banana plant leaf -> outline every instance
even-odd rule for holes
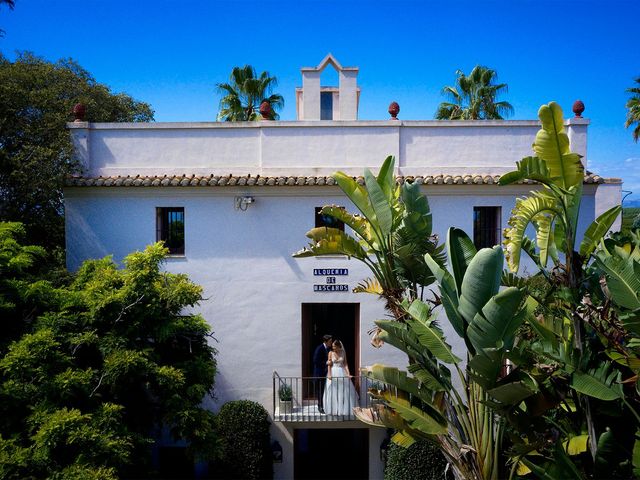
[[[424,402],[421,409],[411,404],[409,400],[393,395],[394,394],[385,390],[380,397],[385,403],[389,407],[404,419],[412,429],[427,435],[435,435],[447,433],[447,423],[443,416],[439,416],[442,420],[435,418],[427,413]],[[435,409],[431,411],[437,413]]]
[[[544,465],[540,465],[532,462],[529,458],[524,457],[520,460],[540,479],[545,480],[583,480],[584,478],[558,441],[554,449],[552,461]],[[533,457],[536,458],[545,458],[543,457]]]
[[[570,152],[570,141],[564,127],[564,121],[562,109],[556,102],[551,102],[547,105],[542,105],[537,113],[543,127],[536,134],[533,149],[537,156],[545,162],[552,182],[556,185],[567,189],[576,185],[582,185],[584,169],[580,160],[580,155]]]
[[[555,242],[553,237],[552,226],[555,219],[555,215],[549,214],[540,214],[532,220],[534,224],[536,232],[536,239],[539,250],[539,264],[542,268],[546,268],[549,255],[557,257],[558,256],[551,253],[555,248]]]
[[[382,237],[391,234],[393,224],[393,215],[390,201],[389,200],[378,183],[376,177],[367,169],[364,173],[365,182],[372,209],[375,213],[377,221],[377,225],[372,222],[372,228],[379,231]]]
[[[460,297],[463,279],[471,261],[478,252],[473,242],[462,229],[454,227],[450,227],[447,232],[446,244],[448,257],[458,294]]]
[[[446,342],[442,331],[435,324],[429,325],[419,321],[408,320],[408,323],[418,337],[422,345],[424,345],[426,349],[438,359],[447,364],[458,364],[462,360],[452,353],[451,348]]]
[[[532,390],[530,386],[523,381],[519,381],[501,385],[486,392],[491,397],[500,402],[507,405],[516,405],[537,392],[537,390]]]
[[[640,263],[633,260],[626,261],[618,255],[612,255],[604,248],[598,251],[596,255],[596,263],[604,272],[606,276],[608,289],[614,302],[623,307],[632,310],[640,309]]]
[[[498,245],[497,247],[481,249],[473,258],[468,267],[461,286],[461,292],[458,310],[463,317],[470,323],[492,297],[497,294],[499,289],[504,258],[502,250]]]
[[[377,221],[375,213],[371,205],[366,188],[358,183],[350,176],[342,172],[337,172],[332,175],[338,185],[363,215],[371,224],[375,224]]]
[[[387,156],[382,165],[378,173],[377,182],[380,188],[383,192],[389,203],[392,203],[396,193],[395,172],[395,157],[391,156]]]
[[[502,274],[501,281],[502,286],[509,287],[514,287],[522,289],[527,289],[528,287],[527,279],[523,277],[520,277],[513,273],[507,270],[503,270]]]
[[[379,320],[374,323],[383,330],[378,335],[381,340],[399,349],[415,360],[425,369],[429,371],[434,380],[438,381],[441,386],[445,390],[449,388],[448,380],[442,377],[437,364],[434,358],[429,356],[429,352],[422,346],[416,336],[407,329],[406,325],[395,321]]]
[[[368,278],[360,282],[353,290],[354,293],[368,293],[378,295],[382,295],[383,291],[382,287],[377,279]]]
[[[550,343],[554,348],[557,344],[559,339],[563,337],[563,329],[555,324],[553,318],[544,317],[536,318],[534,314],[535,311],[539,305],[538,301],[528,295],[526,302],[528,324],[537,335],[543,340]]]
[[[579,252],[581,256],[585,258],[589,257],[601,240],[607,233],[622,210],[621,205],[616,205],[599,216],[591,224],[586,231],[580,246]]]
[[[575,435],[570,437],[567,441],[563,442],[563,446],[568,455],[573,456],[579,455],[588,451],[588,444],[589,434],[582,434],[580,435]]]
[[[503,348],[510,349],[513,344],[515,332],[524,320],[524,309],[520,308],[525,292],[514,287],[508,287],[490,299],[474,317],[467,330],[467,335],[477,351],[487,348]]]
[[[408,434],[404,431],[396,431],[391,438],[392,442],[404,448],[408,448],[416,441],[414,437]]]
[[[448,376],[440,369],[441,375],[436,375],[419,363],[415,363],[408,365],[407,369],[415,378],[426,386],[426,388],[435,392],[441,392],[448,391],[450,387],[450,373],[447,369]]]
[[[461,338],[465,338],[467,323],[458,311],[459,301],[456,285],[453,276],[445,269],[440,267],[434,259],[429,254],[425,254],[425,261],[438,282],[442,304],[448,319],[455,331]]]
[[[432,233],[432,216],[427,197],[420,192],[420,186],[416,183],[407,183],[403,184],[401,191],[401,196],[406,212],[406,217],[404,221],[409,229],[416,238],[423,237],[429,237]]]
[[[400,395],[391,389],[386,389],[378,391],[369,391],[374,397],[382,399],[389,406],[395,410],[406,420],[410,420],[397,410],[388,402],[392,401],[401,404],[404,402],[410,403],[406,396],[410,395],[421,400],[421,411],[435,423],[441,426],[447,425],[447,420],[431,403],[433,400],[433,393],[422,387],[420,383],[415,379],[407,375],[407,373],[394,367],[390,367],[379,364],[376,364],[362,369],[363,373],[372,380],[382,382],[395,387],[400,391],[405,393],[405,395]],[[425,433],[431,433],[426,431],[422,430]]]
[[[509,267],[512,272],[517,272],[519,267],[521,252],[526,229],[531,222],[542,214],[547,214],[554,216],[562,217],[558,208],[557,201],[553,194],[548,191],[537,191],[531,193],[531,196],[520,199],[516,199],[516,204],[512,212],[509,222],[510,227],[505,230],[505,244],[507,252],[507,260]],[[547,245],[547,240],[537,235],[537,242],[543,241]],[[545,234],[549,235],[549,229]]]
[[[362,260],[366,258],[367,254],[357,240],[338,229],[326,227],[318,227],[311,230],[307,233],[307,237],[314,241],[304,249],[293,254],[294,257],[300,258],[324,255],[334,255],[338,254],[345,255]]]
[[[527,179],[531,179],[539,182],[545,184],[551,183],[551,176],[545,161],[537,157],[528,156],[530,157],[524,157],[521,161],[517,162],[517,170],[508,173],[501,176],[499,180],[499,185],[507,185]]]
[[[634,311],[628,312],[619,312],[619,318],[625,328],[636,335],[640,336],[640,309]]]
[[[540,265],[540,259],[538,254],[536,251],[536,246],[534,242],[530,238],[525,235],[523,235],[521,242],[521,248],[531,259],[535,264]],[[554,228],[554,241],[556,237]],[[557,250],[557,244],[556,247]]]
[[[324,206],[321,211],[322,215],[328,215],[342,222],[347,225],[363,239],[367,244],[371,245],[374,241],[369,222],[365,217],[351,214],[341,207],[335,206]]]
[[[410,283],[425,286],[431,285],[436,279],[422,258],[422,254],[420,246],[414,242],[409,241],[402,245],[397,245],[395,251],[395,272],[403,279]]]
[[[592,369],[587,372],[575,371],[571,378],[571,387],[575,390],[581,393],[601,400],[608,401],[624,398],[624,394],[620,380],[620,372],[614,368],[611,372],[611,364],[608,362],[597,368]]]
[[[471,378],[485,390],[489,390],[495,386],[499,378],[504,365],[504,358],[503,351],[498,349],[493,348],[484,350],[471,357],[468,363]]]

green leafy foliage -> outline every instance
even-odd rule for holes
[[[387,307],[395,314],[400,312],[399,305],[406,294],[411,300],[423,297],[424,287],[433,283],[434,277],[424,258],[425,253],[431,254],[433,261],[440,265],[445,262],[441,247],[437,245],[437,239],[432,233],[432,217],[427,199],[420,191],[420,186],[407,182],[400,186],[395,183],[395,158],[389,155],[383,163],[377,177],[366,169],[364,176],[364,185],[342,172],[336,172],[332,177],[362,215],[352,214],[341,208],[330,206],[323,207],[322,214],[331,216],[345,223],[354,232],[345,232],[332,228],[321,227],[313,229],[306,234],[312,243],[292,256],[299,258],[340,254],[352,257],[366,264],[373,273],[374,278],[365,280],[355,291],[379,294],[387,300]]]
[[[273,472],[270,443],[269,424],[269,413],[258,403],[246,400],[239,400],[225,403],[220,410],[216,419],[216,423],[222,445],[221,457],[212,467],[214,478],[227,479],[267,479],[273,477]]]
[[[46,282],[38,281],[40,277],[44,276],[42,265],[46,263],[46,250],[41,247],[23,244],[26,233],[23,225],[16,222],[0,222],[0,316],[1,320],[0,339],[0,354],[4,353],[9,342],[19,337],[29,326],[37,315],[47,308],[51,301],[53,288]]]
[[[626,108],[628,109],[625,124],[625,128],[633,127],[633,137],[636,142],[640,139],[640,76],[634,79],[635,83],[635,87],[630,87],[627,91],[630,95],[630,97],[626,104]]]
[[[500,119],[513,115],[513,106],[505,101],[497,101],[497,97],[508,90],[507,84],[498,84],[494,83],[497,78],[497,72],[484,66],[476,65],[468,76],[460,70],[456,70],[456,86],[445,86],[441,92],[450,100],[440,104],[434,118],[442,120],[467,120]]]
[[[63,208],[61,194],[65,177],[81,168],[72,153],[72,146],[66,122],[73,120],[71,114],[74,104],[81,103],[86,106],[87,120],[93,122],[132,122],[153,120],[153,111],[148,104],[136,101],[126,94],[113,92],[106,86],[97,82],[92,76],[72,59],[66,59],[51,63],[30,53],[19,53],[16,60],[12,62],[0,54],[0,189],[3,193],[0,202],[0,221],[23,221],[30,242],[50,248],[64,248],[64,235]]]
[[[262,118],[259,109],[261,102],[265,100],[269,103],[272,109],[271,120],[275,120],[279,118],[277,111],[284,107],[284,100],[281,95],[272,93],[273,88],[277,85],[277,78],[264,71],[258,76],[255,69],[249,64],[242,67],[235,66],[231,71],[229,82],[217,84],[218,91],[222,96],[219,107],[218,120],[225,121],[254,121]]]
[[[160,266],[167,252],[159,243],[127,256],[123,270],[108,258],[85,262],[69,284],[56,287],[48,281],[21,278],[26,293],[36,288],[47,292],[48,302],[38,303],[28,323],[23,317],[22,332],[0,354],[0,478],[115,478],[119,476],[148,476],[152,474],[150,448],[156,435],[165,427],[177,439],[186,439],[195,453],[204,454],[215,442],[213,414],[201,407],[203,396],[212,394],[216,366],[214,349],[209,345],[210,329],[201,316],[186,312],[201,301],[201,288],[184,276],[161,271]],[[26,260],[4,262],[2,268],[24,273],[37,250],[19,248],[11,234],[2,245],[11,245],[18,256],[26,254]],[[20,232],[15,226],[0,224],[0,232]],[[2,290],[3,300],[7,298],[7,290]],[[32,298],[23,299],[26,305]]]
[[[444,480],[447,463],[445,458],[436,446],[426,441],[419,441],[406,448],[404,448],[394,443],[389,446],[388,455],[384,473],[385,480]]]
[[[606,235],[621,211],[620,206],[615,206],[602,214],[587,228],[578,252],[575,251],[577,223],[582,193],[583,169],[578,155],[571,153],[560,106],[552,102],[539,110],[542,126],[534,144],[535,157],[527,157],[518,163],[518,170],[503,176],[500,183],[507,184],[524,179],[534,180],[542,184],[542,189],[517,202],[510,219],[505,242],[510,270],[517,272],[522,249],[528,253],[541,270],[534,283],[545,282],[541,287],[511,275],[503,275],[503,283],[525,289],[528,314],[516,348],[507,355],[515,369],[488,392],[497,403],[491,405],[508,420],[509,428],[518,433],[510,437],[514,440],[513,453],[524,453],[519,466],[526,466],[538,478],[629,478],[635,434],[640,422],[637,384],[640,370],[640,240],[635,233]],[[488,363],[472,359],[478,380],[487,383]],[[531,224],[536,230],[535,244],[523,235]],[[517,409],[504,408],[513,402],[520,402]],[[553,259],[553,268],[547,269],[548,258]],[[519,387],[524,387],[522,399],[518,395]],[[541,441],[545,436],[554,440]]]
[[[521,251],[525,249],[542,268],[546,267],[549,255],[553,258],[555,264],[559,264],[556,248],[568,253],[566,260],[569,265],[572,261],[583,183],[584,168],[579,155],[571,152],[569,138],[565,130],[562,110],[557,103],[551,102],[540,107],[538,114],[543,127],[538,131],[533,147],[536,157],[526,157],[517,164],[517,170],[503,175],[500,180],[501,186],[525,179],[534,180],[543,184],[543,189],[531,192],[530,196],[516,200],[516,205],[508,222],[510,227],[505,231],[505,245],[509,267],[514,272],[518,272]],[[606,232],[609,217],[600,220],[601,225],[590,230],[590,235],[585,250],[599,241]],[[539,252],[532,251],[526,244],[525,230],[532,224],[536,230],[536,242]]]
[[[441,268],[427,254],[425,259],[438,282],[442,301],[449,320],[469,348],[466,365],[452,351],[428,306],[419,300],[401,302],[404,312],[403,321],[379,320],[375,324],[382,330],[378,338],[406,353],[411,360],[406,372],[379,364],[362,369],[365,376],[390,387],[379,390],[371,390],[370,394],[382,402],[386,411],[376,411],[380,423],[398,431],[398,438],[405,446],[420,439],[427,439],[439,445],[456,475],[461,478],[498,479],[502,468],[499,462],[502,434],[502,425],[488,405],[495,405],[504,412],[512,409],[538,391],[535,380],[525,375],[504,380],[502,370],[514,344],[515,332],[530,310],[524,300],[525,290],[515,287],[500,290],[504,258],[501,248],[476,250],[464,232],[451,228],[447,237],[447,253],[453,268],[453,274]],[[453,386],[449,364],[453,365],[462,386],[459,393]],[[468,448],[478,453],[471,459],[463,453]]]

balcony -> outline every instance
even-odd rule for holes
[[[373,406],[376,402],[367,391],[372,387],[381,388],[377,383],[364,376],[332,378],[330,389],[325,396],[325,413],[321,413],[318,407],[318,391],[326,381],[326,377],[298,377],[280,376],[277,372],[273,372],[273,419],[277,422],[332,422],[355,421],[356,417],[353,412],[353,408],[367,408]],[[353,394],[355,390],[355,399]]]

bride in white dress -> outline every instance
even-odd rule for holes
[[[345,352],[343,345],[339,340],[335,340],[332,345],[332,350],[329,354],[328,361],[329,368],[327,376],[326,385],[323,397],[324,411],[329,415],[352,415],[352,409],[358,406],[358,396],[354,386],[351,380]]]

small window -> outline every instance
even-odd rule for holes
[[[490,248],[501,243],[501,207],[474,207],[474,243],[477,249],[489,247]]]
[[[320,120],[333,120],[333,92],[321,92],[321,115]]]
[[[185,251],[184,224],[184,207],[156,208],[157,217],[156,226],[157,230],[156,235],[156,240],[164,242],[165,246],[169,249],[169,253],[173,255],[183,255]]]
[[[325,227],[336,228],[344,232],[344,223],[337,219],[328,215],[322,215],[321,211],[323,207],[315,207],[315,227]]]

